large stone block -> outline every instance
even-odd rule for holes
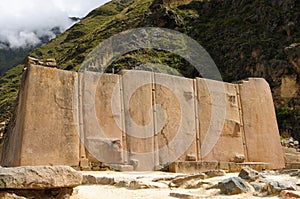
[[[280,139],[272,97],[269,85],[264,79],[256,78],[251,78],[239,84],[241,98],[243,123],[244,125],[245,137],[248,161],[255,162],[263,162],[270,163],[270,169],[279,169],[284,168],[284,156],[282,148],[280,143]]]
[[[82,174],[67,166],[38,166],[36,167],[29,166],[25,167],[5,168],[0,168],[0,189],[36,189],[34,190],[43,189],[66,188],[70,187],[71,188],[81,185],[83,179]]]
[[[249,189],[245,181],[239,177],[233,177],[224,180],[218,183],[218,187],[220,188],[220,192],[223,194],[230,195],[239,194],[244,192],[245,193],[249,191]]]
[[[158,152],[159,162],[160,165],[165,165],[174,161],[183,161],[187,160],[187,156],[197,156],[196,139],[195,105],[194,84],[193,80],[181,77],[167,75],[165,74],[158,74],[154,73],[155,93],[155,97],[154,102],[156,106],[154,110],[155,118],[156,148]]]
[[[210,80],[197,78],[198,113],[199,117],[199,134],[201,150],[200,151],[201,160],[206,161],[217,161],[228,162],[233,160],[236,155],[243,155],[244,151],[239,109],[240,104],[238,94],[238,89],[237,85]]]
[[[184,161],[182,162],[174,162],[170,164],[169,169],[171,172],[180,173],[195,173],[209,171],[218,169],[218,162],[206,162],[192,161],[188,162]]]
[[[153,86],[152,82],[153,82],[152,74],[150,72],[142,71],[122,71],[123,98],[124,112],[124,117],[126,137],[126,141],[128,156],[128,161],[137,160],[137,165],[135,165],[136,170],[154,170],[156,165],[155,160],[154,135],[154,131],[153,100],[153,91],[152,93]]]
[[[8,166],[16,165],[20,165],[20,160],[21,152],[20,148],[22,145],[22,132],[24,124],[25,109],[26,99],[27,93],[26,93],[28,85],[29,80],[28,77],[30,73],[30,72],[27,71],[23,74],[20,87],[18,95],[17,102],[16,112],[17,116],[15,119],[14,124],[12,124],[13,128],[9,130],[9,134],[4,137],[4,142],[1,155],[1,165]]]
[[[94,72],[84,72],[79,74],[79,114],[78,112],[80,128],[81,141],[86,148],[86,155],[83,150],[81,156],[87,155],[88,159],[93,162],[101,161],[107,163],[123,163],[123,143],[122,120],[120,86],[119,75],[109,74],[102,74]],[[108,140],[110,140],[110,144],[108,144]]]
[[[93,157],[97,158],[98,163],[99,162],[103,162],[109,164],[113,164],[122,163],[123,159],[122,154],[123,156],[121,145],[121,141],[117,139],[117,140],[105,138],[95,137],[87,137],[85,141],[86,141],[86,146],[88,146],[89,151],[92,152]],[[88,157],[90,161],[93,161],[92,157]]]
[[[2,160],[2,165],[14,166],[41,165],[62,165],[77,166],[79,161],[79,140],[75,116],[77,111],[73,104],[78,102],[73,101],[73,96],[76,95],[74,88],[75,81],[77,77],[77,73],[73,72],[58,70],[54,68],[47,68],[35,66],[27,68],[25,79],[22,83],[21,94],[19,98],[21,105],[18,107],[16,123],[9,141],[8,151],[5,151],[6,155]],[[7,161],[6,157],[11,160]]]

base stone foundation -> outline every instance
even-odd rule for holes
[[[240,172],[240,170],[244,167],[249,167],[257,171],[262,171],[267,170],[271,167],[268,163],[256,162],[246,162],[242,163],[226,162],[201,162],[193,161],[187,162],[189,161],[186,161],[182,162],[175,162],[171,163],[169,167],[169,171],[176,173],[192,173],[203,172],[211,170],[223,170],[229,172]]]

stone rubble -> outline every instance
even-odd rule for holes
[[[255,170],[248,167],[243,167],[241,171],[240,172],[238,177],[242,178],[243,179],[248,181],[249,182],[255,181],[256,180],[260,177],[259,172],[255,171]]]
[[[73,192],[73,188],[78,186],[82,184],[82,174],[76,171],[72,168],[67,166],[23,166],[25,167],[4,168],[0,166],[0,198],[24,199],[29,198],[33,198],[37,199],[41,198],[45,198],[49,199],[54,198],[60,199],[61,198],[67,198],[71,196]]]
[[[248,192],[249,189],[247,187],[246,182],[239,177],[233,177],[224,180],[218,183],[218,188],[219,188],[221,192],[219,193],[229,195],[239,194],[244,192],[244,193]]]
[[[200,173],[198,174],[194,174],[185,176],[181,176],[174,179],[170,182],[169,186],[172,187],[179,187],[183,185],[189,181],[192,180],[202,180],[206,178],[206,175],[204,173]]]
[[[9,199],[26,199],[26,198],[21,196],[17,196],[16,194],[4,192],[2,193],[0,193],[0,198]]]
[[[285,154],[285,159],[286,163],[291,163],[300,162],[300,154],[299,149],[288,147],[283,147],[283,150]]]
[[[205,190],[220,189],[219,194],[228,195],[235,195],[245,193],[250,194],[257,197],[276,196],[280,196],[284,198],[293,197],[297,198],[299,193],[297,187],[296,183],[289,181],[285,181],[268,178],[263,174],[255,170],[248,167],[243,167],[239,173],[238,177],[232,177],[224,179],[216,184],[211,184],[211,182],[195,181],[199,184],[197,184],[191,179],[189,179],[189,183],[193,182],[195,187],[180,186],[187,189],[192,188],[196,189],[204,186],[204,184],[208,185]],[[295,170],[289,170],[281,171],[280,174],[289,174],[291,177],[295,176],[299,177],[300,170],[293,169]],[[181,198],[202,198],[196,196],[193,194],[189,197],[184,193],[183,195],[179,193],[172,193],[171,196]],[[275,176],[279,174],[275,172],[267,172],[269,176],[271,174]]]
[[[295,191],[285,190],[280,193],[280,197],[285,198],[300,198],[300,192],[299,191]]]
[[[33,189],[38,190],[43,189],[66,188],[66,187],[71,188],[75,187],[82,184],[82,174],[76,171],[72,168],[67,166],[25,166],[23,167],[6,168],[2,167],[0,169],[0,189]]]
[[[83,179],[82,184],[85,185],[113,185],[115,182],[113,178],[103,177],[98,177],[91,175],[83,175]]]
[[[293,182],[273,179],[274,176],[281,175],[298,176],[299,170],[286,170],[279,173],[269,171],[259,172],[246,166],[241,169],[239,174],[235,174],[235,176],[226,175],[225,170],[214,170],[192,174],[176,174],[157,177],[155,176],[151,179],[142,176],[134,178],[117,178],[105,176],[97,177],[91,182],[104,181],[107,179],[111,179],[106,181],[107,185],[113,185],[117,187],[124,187],[128,189],[169,189],[173,190],[170,194],[171,197],[184,198],[204,198],[203,194],[197,194],[197,190],[206,190],[206,192],[211,192],[216,194],[216,196],[229,195],[237,195],[246,194],[254,197],[279,196],[280,194],[286,197],[290,196],[293,194],[297,194],[297,185]],[[83,178],[88,178],[88,175]]]
[[[286,138],[281,140],[281,144],[283,147],[292,148],[296,149],[299,153],[300,152],[299,147],[299,141],[295,140],[293,139],[295,138],[289,137],[291,138]]]
[[[287,174],[291,176],[296,176],[300,177],[300,169],[287,169],[289,170],[284,170],[279,173],[283,174]]]
[[[223,170],[211,170],[203,172],[206,176],[207,178],[211,178],[219,176],[225,176],[226,174],[227,173]]]
[[[237,163],[243,163],[245,160],[245,156],[241,154],[235,154],[234,159],[233,157],[231,161]]]
[[[78,172],[69,167],[59,167],[28,167],[6,168],[0,168],[0,181],[5,183],[0,183],[0,198],[26,199],[27,198],[59,198],[80,199],[78,191],[80,187],[98,186],[100,190],[104,187],[111,187],[116,190],[122,189],[134,191],[136,193],[145,190],[162,190],[169,191],[169,197],[178,198],[223,198],[229,195],[235,198],[276,197],[287,198],[300,198],[299,185],[300,181],[299,176],[300,170],[294,169],[279,171],[269,171],[259,172],[248,167],[243,167],[239,173],[230,173],[226,174],[223,170],[214,170],[192,174],[182,174],[158,172],[151,173],[127,172],[123,173],[107,171],[108,172]]]

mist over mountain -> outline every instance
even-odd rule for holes
[[[28,0],[24,1],[16,0],[1,0],[0,5],[0,48],[26,48],[41,43],[41,37],[55,38],[55,33],[51,30],[55,27],[59,27],[61,33],[73,25],[75,19],[83,17],[91,10],[107,1],[108,0],[50,0],[46,1],[34,0]]]
[[[51,0],[47,1],[33,0],[19,1],[21,0],[1,0],[0,5],[0,75],[8,69],[16,65],[22,61],[31,50],[48,42],[59,34],[65,31],[81,18],[94,8],[102,4],[108,0]]]
[[[53,39],[58,35],[65,31],[66,27],[61,27],[58,26],[47,29],[41,29],[29,31],[19,31],[15,30],[7,31],[0,31],[0,76],[6,71],[12,67],[17,65],[25,59],[29,52],[38,47],[48,42]],[[68,19],[70,25],[72,25],[81,19],[73,17]]]

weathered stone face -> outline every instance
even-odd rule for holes
[[[35,189],[33,190],[46,189],[63,188],[67,187],[72,188],[81,185],[83,179],[82,174],[67,166],[39,166],[35,167],[27,166],[26,167],[4,168],[0,168],[0,172],[1,174],[0,179],[1,181],[0,186],[0,190],[7,189]]]
[[[268,83],[263,79],[259,79],[251,79],[244,81],[239,85],[240,89],[240,93],[242,105],[242,115],[245,133],[244,137],[246,149],[246,157],[248,161],[259,162],[265,162],[270,163],[270,168],[280,168],[284,167],[284,160],[283,151],[279,142],[280,138],[277,125],[275,112],[273,103],[271,103],[272,97]]]
[[[208,161],[217,161],[230,162],[238,154],[244,154],[243,140],[242,136],[243,132],[241,125],[240,111],[241,105],[238,92],[238,85],[230,84],[209,80],[197,79],[197,87],[199,107],[198,106],[199,124],[199,129],[200,146],[202,147],[201,160]],[[212,135],[217,132],[220,135],[215,138]],[[206,86],[210,84],[212,89],[210,89]],[[211,148],[212,150],[206,151]]]
[[[106,74],[99,77],[98,73],[91,72],[79,73],[80,78],[78,82],[80,86],[78,90],[79,94],[78,101],[78,119],[82,125],[78,125],[81,133],[81,141],[86,149],[86,155],[84,150],[81,151],[81,156],[85,156],[94,162],[98,160],[107,163],[123,163],[123,156],[121,142],[122,144],[122,130],[118,125],[122,119],[121,110],[120,93],[115,94],[114,102],[111,101],[114,89],[120,90],[118,83],[119,83],[119,75]],[[112,113],[112,104],[115,111]]]
[[[234,177],[223,180],[223,181],[218,183],[218,187],[220,188],[222,194],[230,195],[239,194],[245,192],[245,194],[249,190],[246,184],[241,178],[237,177]]]
[[[18,105],[16,123],[8,141],[3,151],[2,165],[17,166],[52,165],[68,165],[73,166],[78,164],[79,152],[79,138],[75,121],[73,117],[75,109],[73,109],[73,101],[74,89],[74,84],[78,74],[74,72],[63,71],[52,68],[36,67],[29,67],[23,79]]]
[[[5,143],[2,159],[2,165],[9,166],[32,165],[61,165],[78,166],[80,160],[87,159],[91,162],[103,162],[109,164],[130,164],[136,170],[155,170],[176,161],[213,162],[261,162],[270,163],[270,168],[277,169],[284,167],[284,161],[280,143],[274,108],[269,86],[263,79],[250,79],[237,84],[232,84],[202,79],[191,79],[142,71],[124,71],[120,74],[102,74],[91,72],[78,73],[37,66],[30,66],[26,72],[20,92],[15,127]]]

